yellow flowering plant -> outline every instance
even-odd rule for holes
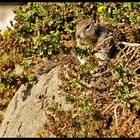
[[[101,5],[103,6],[99,6],[97,10],[98,10],[99,13],[103,13],[107,8],[107,5]]]

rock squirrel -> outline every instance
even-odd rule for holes
[[[116,45],[118,41],[119,42],[123,41],[125,42],[127,41],[123,33],[118,29],[114,27],[100,25],[95,18],[96,16],[96,12],[93,11],[91,18],[82,20],[76,25],[76,38],[77,46],[81,48],[84,48],[88,46],[92,48],[97,50],[96,56],[99,57],[100,57],[101,60],[111,59],[114,58],[118,51],[117,47],[119,47]],[[118,46],[121,47],[123,46]]]

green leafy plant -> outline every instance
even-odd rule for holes
[[[48,114],[47,121],[44,125],[45,130],[49,131],[57,137],[121,137],[134,136],[137,132],[133,132],[135,126],[140,123],[129,120],[128,121],[129,126],[128,131],[125,131],[126,126],[121,126],[125,120],[132,116],[137,120],[140,108],[139,103],[139,76],[126,68],[126,62],[122,61],[118,65],[112,66],[111,64],[112,71],[104,74],[103,69],[98,66],[94,57],[90,49],[81,49],[76,46],[75,29],[76,24],[81,20],[90,17],[94,6],[97,6],[101,21],[107,21],[114,26],[119,28],[119,23],[123,23],[124,25],[122,29],[130,41],[132,38],[130,33],[134,28],[136,31],[134,40],[139,41],[139,32],[136,27],[139,27],[139,9],[140,3],[128,2],[119,3],[95,2],[80,2],[76,3],[74,2],[54,3],[50,2],[44,3],[38,3],[32,2],[23,7],[19,7],[14,10],[16,23],[14,25],[11,21],[12,28],[7,29],[3,34],[0,34],[0,79],[0,94],[1,110],[4,110],[7,106],[10,100],[21,85],[22,84],[28,83],[32,85],[36,83],[37,80],[35,74],[35,70],[38,64],[42,63],[44,58],[51,60],[65,60],[73,58],[73,55],[78,55],[82,58],[86,58],[86,64],[81,65],[75,61],[71,61],[67,68],[62,66],[61,71],[61,78],[62,82],[61,89],[64,91],[60,94],[65,97],[67,103],[72,105],[75,107],[67,111],[61,109],[62,105],[58,102],[52,102],[52,104],[46,104],[46,110],[51,111],[52,115]],[[36,134],[37,137],[45,137],[44,130]],[[125,105],[128,106],[123,110],[127,114],[122,114],[121,110]],[[115,124],[116,120],[118,120],[118,125]],[[95,75],[93,74],[99,74],[99,76]]]

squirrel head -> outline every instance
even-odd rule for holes
[[[75,36],[76,34],[76,39],[78,43],[84,41],[89,44],[94,44],[97,40],[98,36],[98,32],[99,26],[96,19],[96,15],[94,11],[91,17],[92,18],[81,20],[76,26],[76,32]]]

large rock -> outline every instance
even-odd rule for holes
[[[60,90],[59,90],[58,86],[61,82],[58,75],[60,70],[60,66],[57,66],[54,68],[48,73],[41,76],[37,84],[32,87],[28,85],[29,86],[22,85],[19,89],[15,94],[8,106],[8,107],[4,115],[4,119],[1,125],[0,130],[0,137],[36,137],[39,132],[45,131],[43,127],[43,125],[47,120],[47,118],[45,114],[46,113],[44,105],[45,100],[47,100],[55,102],[61,102],[64,109],[69,109],[69,106],[71,109],[71,106],[65,102],[64,98],[59,95]],[[54,137],[56,136],[50,134],[50,133],[45,132],[45,137]],[[52,98],[55,96],[55,99]]]

